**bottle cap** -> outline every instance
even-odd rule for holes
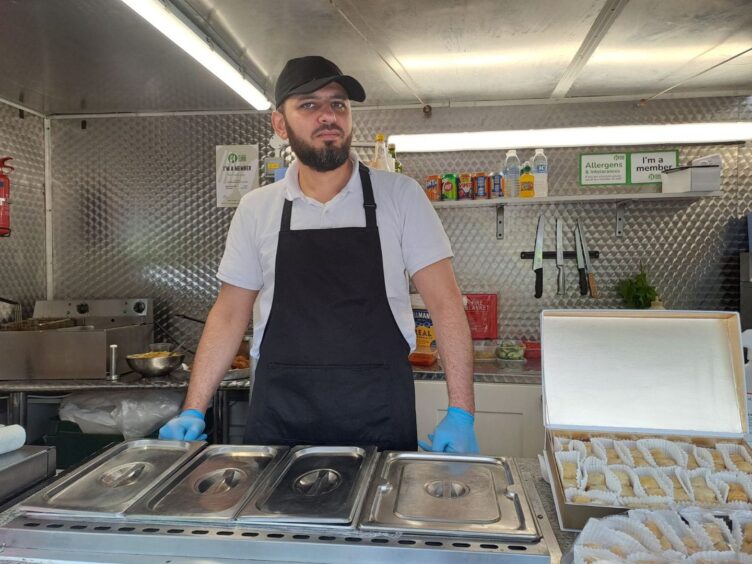
[[[384,134],[382,133],[377,133],[375,137],[376,142],[384,142],[385,138]]]
[[[506,154],[508,156],[516,156],[516,150],[512,149],[513,150],[508,150]]]
[[[535,150],[535,154],[542,154],[544,153],[544,149],[540,148],[536,149]]]

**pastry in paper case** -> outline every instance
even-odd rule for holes
[[[725,522],[721,519],[715,518],[712,513],[698,511],[697,508],[689,508],[679,512],[688,524],[702,544],[711,549],[718,551],[729,551],[734,549],[733,535]],[[708,547],[708,541],[711,545]]]
[[[654,511],[637,509],[627,512],[630,518],[641,522],[651,531],[658,541],[662,551],[673,550],[683,553],[688,552],[679,535],[663,517],[659,511]],[[687,527],[687,533],[691,533]]]
[[[580,464],[579,453],[571,451],[560,451],[555,453],[555,457],[558,470],[561,477],[564,489],[569,488],[578,488],[582,479],[580,469]]]
[[[593,445],[593,451],[595,455],[609,465],[616,464],[621,464],[624,462],[615,447],[615,440],[610,438],[594,437],[590,440]]]
[[[730,504],[749,504],[752,500],[752,481],[749,476],[741,472],[728,471],[726,472],[717,472],[712,475],[712,479],[728,485],[728,491],[724,500]]]
[[[589,492],[594,491],[610,492],[618,496],[621,494],[621,484],[619,480],[602,460],[594,457],[586,458],[581,464],[582,478],[582,483],[585,490]]]
[[[714,478],[714,475],[706,468],[699,468],[687,472],[688,477],[693,496],[696,503],[705,505],[712,504],[724,503],[728,492],[728,485],[725,483]]]
[[[625,465],[613,465],[608,467],[621,483],[621,498],[644,497],[645,493],[640,483],[638,478],[633,469]]]
[[[658,470],[671,480],[673,491],[673,498],[676,503],[689,503],[693,501],[692,489],[690,483],[688,472],[686,469],[673,466],[669,468],[661,468]]]
[[[603,520],[603,524],[607,527],[616,531],[619,531],[631,537],[641,544],[649,552],[653,553],[662,551],[660,540],[640,521],[623,516],[613,516]],[[665,550],[671,549],[670,543],[667,542],[667,546]]]
[[[737,470],[746,473],[752,473],[752,457],[747,449],[744,445],[733,443],[718,443],[715,448],[720,452],[727,467],[732,470]]]
[[[652,460],[652,465],[659,467],[679,466],[683,467],[687,467],[687,455],[678,445],[666,439],[651,438],[647,438],[636,441],[638,448],[649,462]]]

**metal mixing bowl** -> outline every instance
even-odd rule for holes
[[[185,355],[182,353],[172,353],[168,356],[148,358],[138,358],[138,355],[130,355],[125,358],[131,369],[139,373],[145,377],[157,377],[164,376],[176,369],[182,364]]]

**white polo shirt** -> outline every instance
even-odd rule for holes
[[[254,310],[254,328],[251,355],[258,360],[260,344],[272,305],[275,279],[275,264],[283,204],[285,198],[292,201],[291,230],[328,229],[350,227],[362,227],[366,224],[357,155],[352,151],[350,157],[354,164],[352,176],[339,194],[325,204],[308,197],[299,189],[297,161],[291,165],[283,180],[251,191],[242,198],[232,220],[223,257],[216,276],[223,282],[246,289],[259,291]],[[392,314],[412,351],[415,347],[415,327],[410,304],[408,277],[425,267],[453,255],[449,241],[434,209],[417,182],[407,176],[373,169],[371,176],[376,206],[376,215],[382,250],[386,291]]]

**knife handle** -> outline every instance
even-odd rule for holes
[[[578,269],[579,275],[579,279],[580,293],[583,297],[588,294],[588,279],[584,268]]]
[[[540,268],[535,270],[535,298],[541,298],[543,290],[543,270],[544,269]]]
[[[590,290],[590,294],[592,298],[598,298],[598,291],[594,275],[593,273],[588,273],[588,283]]]
[[[558,267],[557,282],[557,294],[562,295],[566,293],[565,277],[564,268],[560,266]]]

